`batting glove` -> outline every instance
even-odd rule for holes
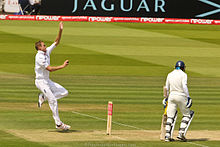
[[[192,100],[189,96],[188,98],[188,101],[186,105],[187,108],[190,108],[192,105]]]
[[[164,98],[162,102],[162,103],[164,106],[165,109],[167,105],[168,98]]]

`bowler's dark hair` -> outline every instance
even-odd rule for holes
[[[38,50],[38,47],[42,45],[40,44],[44,41],[39,40],[39,41],[35,43],[35,49]]]

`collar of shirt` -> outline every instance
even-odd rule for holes
[[[38,49],[38,53],[46,55],[46,52],[39,50]]]

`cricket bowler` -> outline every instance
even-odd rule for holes
[[[50,109],[51,109],[56,126],[57,129],[65,130],[69,130],[71,126],[65,124],[60,120],[58,110],[58,105],[57,100],[64,97],[68,95],[68,91],[63,87],[57,83],[54,82],[49,79],[49,73],[58,70],[65,68],[70,63],[67,59],[62,65],[58,66],[50,66],[50,55],[52,51],[59,43],[61,39],[63,28],[63,24],[64,23],[60,22],[59,27],[59,32],[57,37],[55,41],[50,47],[46,47],[46,46],[43,41],[39,41],[35,43],[35,47],[37,51],[37,53],[35,57],[35,72],[36,76],[35,83],[36,86],[42,93],[39,94],[38,107],[40,108],[45,101],[47,100],[49,104]]]
[[[190,108],[192,105],[192,100],[189,95],[187,84],[187,75],[185,72],[185,65],[183,61],[180,61],[176,62],[175,68],[172,72],[168,74],[165,87],[167,89],[168,97],[167,115],[166,132],[165,137],[165,141],[168,142],[173,140],[172,137],[173,132],[177,116],[177,108],[178,106],[183,115],[179,130],[179,134],[178,134],[177,138],[182,141],[186,141],[185,135],[189,127],[194,115],[194,111],[190,110]],[[163,101],[165,105],[166,104],[165,102],[167,98],[166,97]]]

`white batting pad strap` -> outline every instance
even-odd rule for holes
[[[171,137],[172,138],[173,133],[176,121],[177,117],[177,110],[174,116],[175,117],[169,117],[167,118],[166,131],[166,135],[167,137]]]
[[[174,118],[172,118],[168,117],[166,127],[166,136],[170,137],[171,135],[171,133],[172,127],[171,127],[173,123]]]
[[[186,116],[183,116],[180,127],[179,132],[180,133],[184,133],[184,137],[185,136],[189,127],[194,116],[194,111],[190,111],[190,117]]]

